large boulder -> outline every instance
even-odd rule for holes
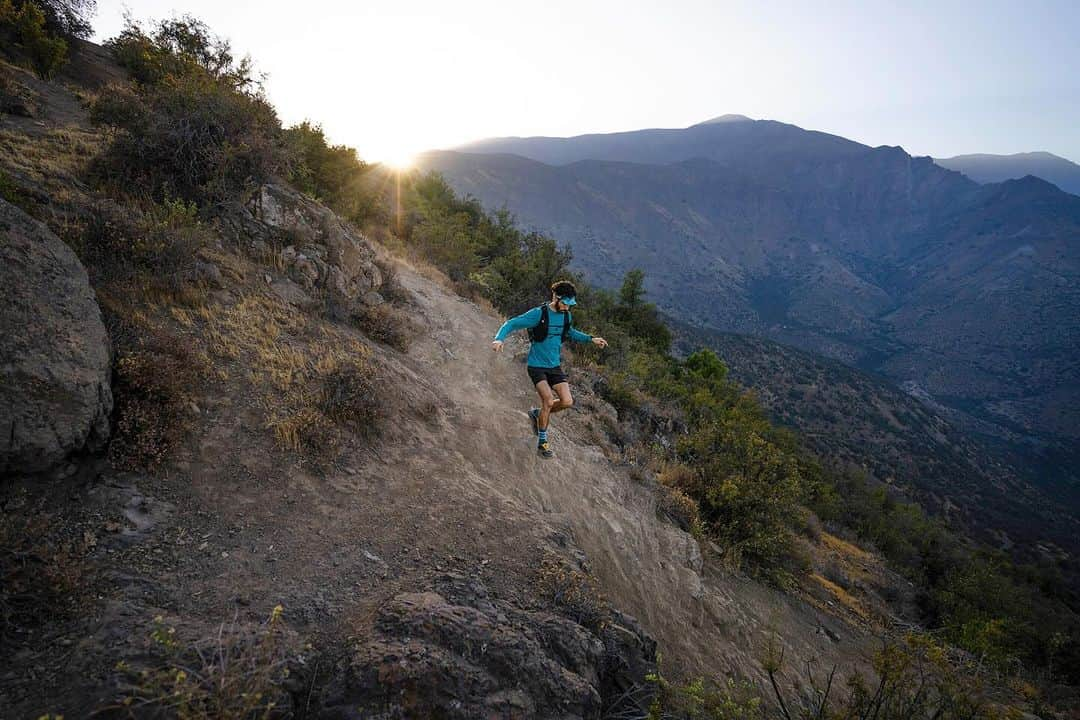
[[[98,448],[107,440],[111,405],[109,340],[87,274],[74,252],[48,229],[6,201],[0,200],[0,282],[4,297],[0,307],[0,474],[49,472],[75,451]]]

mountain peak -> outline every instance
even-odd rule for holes
[[[753,122],[753,119],[741,114],[725,114],[720,116],[712,118],[697,124],[698,125],[705,125],[744,122]]]

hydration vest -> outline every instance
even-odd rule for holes
[[[539,323],[528,330],[529,336],[532,342],[542,342],[547,339],[549,332],[549,304],[545,302],[541,307],[541,317]],[[564,316],[564,322],[561,337],[561,342],[565,342],[569,334],[572,320],[571,313],[568,311],[562,313]]]

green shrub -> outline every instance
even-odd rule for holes
[[[129,194],[134,187],[158,200],[179,198],[205,205],[230,199],[254,188],[288,166],[289,161],[276,111],[256,89],[249,62],[235,63],[225,41],[216,40],[197,20],[186,18],[162,23],[154,35],[147,35],[134,23],[108,45],[117,57],[142,83],[135,89],[114,86],[106,89],[91,107],[91,118],[97,123],[114,127],[117,135],[96,168],[103,185],[121,194]]]
[[[66,38],[86,38],[91,35],[92,29],[89,21],[96,9],[96,0],[4,0],[3,4],[12,5],[17,11],[29,5],[33,6],[42,14],[44,31],[51,36]]]
[[[113,88],[106,90],[91,108],[94,121],[114,127],[119,131],[96,169],[103,184],[122,194],[138,187],[156,199],[179,198],[205,204],[227,200],[260,185],[285,165],[276,112],[261,96],[239,93],[209,78],[195,75],[181,77],[137,92]]]
[[[38,75],[45,79],[52,78],[67,60],[67,42],[48,27],[46,14],[42,7],[53,5],[49,3],[25,2],[12,2],[12,0],[0,0],[0,28],[5,34],[10,33],[22,47]]]
[[[139,84],[154,85],[173,79],[195,76],[209,78],[232,90],[243,93],[250,93],[258,90],[258,80],[250,58],[235,59],[229,41],[214,35],[204,23],[189,15],[161,21],[149,31],[130,18],[120,35],[107,41],[104,45]]]
[[[553,239],[536,233],[525,233],[518,229],[512,216],[504,211],[488,214],[474,198],[459,199],[442,177],[435,173],[403,178],[402,196],[406,219],[400,231],[407,244],[444,272],[463,294],[482,296],[503,312],[517,314],[549,297],[549,287],[555,278],[571,276],[566,270],[570,260],[570,252],[559,248]]]
[[[159,616],[155,618],[149,642],[149,652],[140,660],[149,666],[139,670],[122,661],[115,668],[122,678],[123,694],[98,710],[136,717],[174,717],[183,720],[243,720],[292,716],[291,699],[287,686],[289,650],[282,621],[282,607],[277,605],[264,625],[254,629],[239,626],[235,621],[223,625],[214,633],[194,641],[186,641]]]
[[[321,126],[306,121],[285,130],[285,140],[295,161],[291,169],[290,180],[298,188],[326,204],[343,217],[358,225],[379,215],[378,195],[368,187],[367,176],[371,168],[358,157],[355,149],[342,145],[329,145]]]
[[[648,720],[749,720],[764,719],[766,715],[756,688],[748,682],[731,679],[721,680],[708,680],[699,678],[683,683],[671,682],[657,674],[648,678],[656,684],[657,691],[649,711]]]

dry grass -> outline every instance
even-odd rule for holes
[[[572,567],[564,560],[554,555],[549,555],[542,562],[537,574],[536,583],[540,597],[544,598],[577,623],[598,633],[602,631],[609,621],[610,611],[609,603],[599,589],[599,584],[593,576]]]
[[[101,135],[93,131],[73,126],[49,130],[41,135],[33,136],[14,130],[0,130],[0,165],[10,173],[25,178],[28,184],[40,187],[51,195],[56,191],[69,192],[71,187],[79,184],[78,178],[84,177],[91,162],[104,150],[105,142]]]
[[[366,435],[375,433],[381,417],[381,404],[370,350],[357,340],[331,324],[297,312],[279,300],[265,295],[248,294],[230,308],[218,307],[203,316],[206,324],[204,332],[210,353],[244,372],[256,400],[263,408],[266,424],[280,447],[323,461],[332,460],[340,444],[340,428]]]
[[[870,614],[865,607],[862,602],[853,596],[841,587],[818,573],[811,573],[809,578],[818,584],[830,593],[841,606],[851,611],[864,620],[870,621]]]
[[[865,550],[849,542],[827,532],[821,532],[821,542],[829,549],[841,555],[853,558],[859,561],[868,562],[874,560],[874,556]]]
[[[175,717],[184,720],[244,720],[290,716],[290,695],[285,686],[289,677],[288,650],[281,619],[282,607],[277,605],[265,625],[255,629],[241,627],[236,620],[221,625],[216,633],[189,643],[180,640],[175,628],[167,626],[162,617],[156,617],[150,639],[150,653],[156,665],[137,671],[123,661],[115,668],[121,675],[121,697],[98,710],[113,717]]]
[[[656,489],[657,501],[657,509],[660,514],[673,522],[679,527],[697,537],[704,535],[697,502],[677,488],[660,485]]]
[[[117,420],[109,452],[113,463],[122,469],[152,471],[161,465],[187,433],[191,423],[193,391],[206,375],[205,357],[193,349],[186,339],[159,331],[138,342],[135,346],[122,351],[116,365],[115,395],[117,406]]]
[[[387,304],[375,306],[362,305],[352,312],[352,320],[362,332],[372,339],[390,346],[402,352],[407,351],[413,338],[419,333],[419,328],[405,311]]]

